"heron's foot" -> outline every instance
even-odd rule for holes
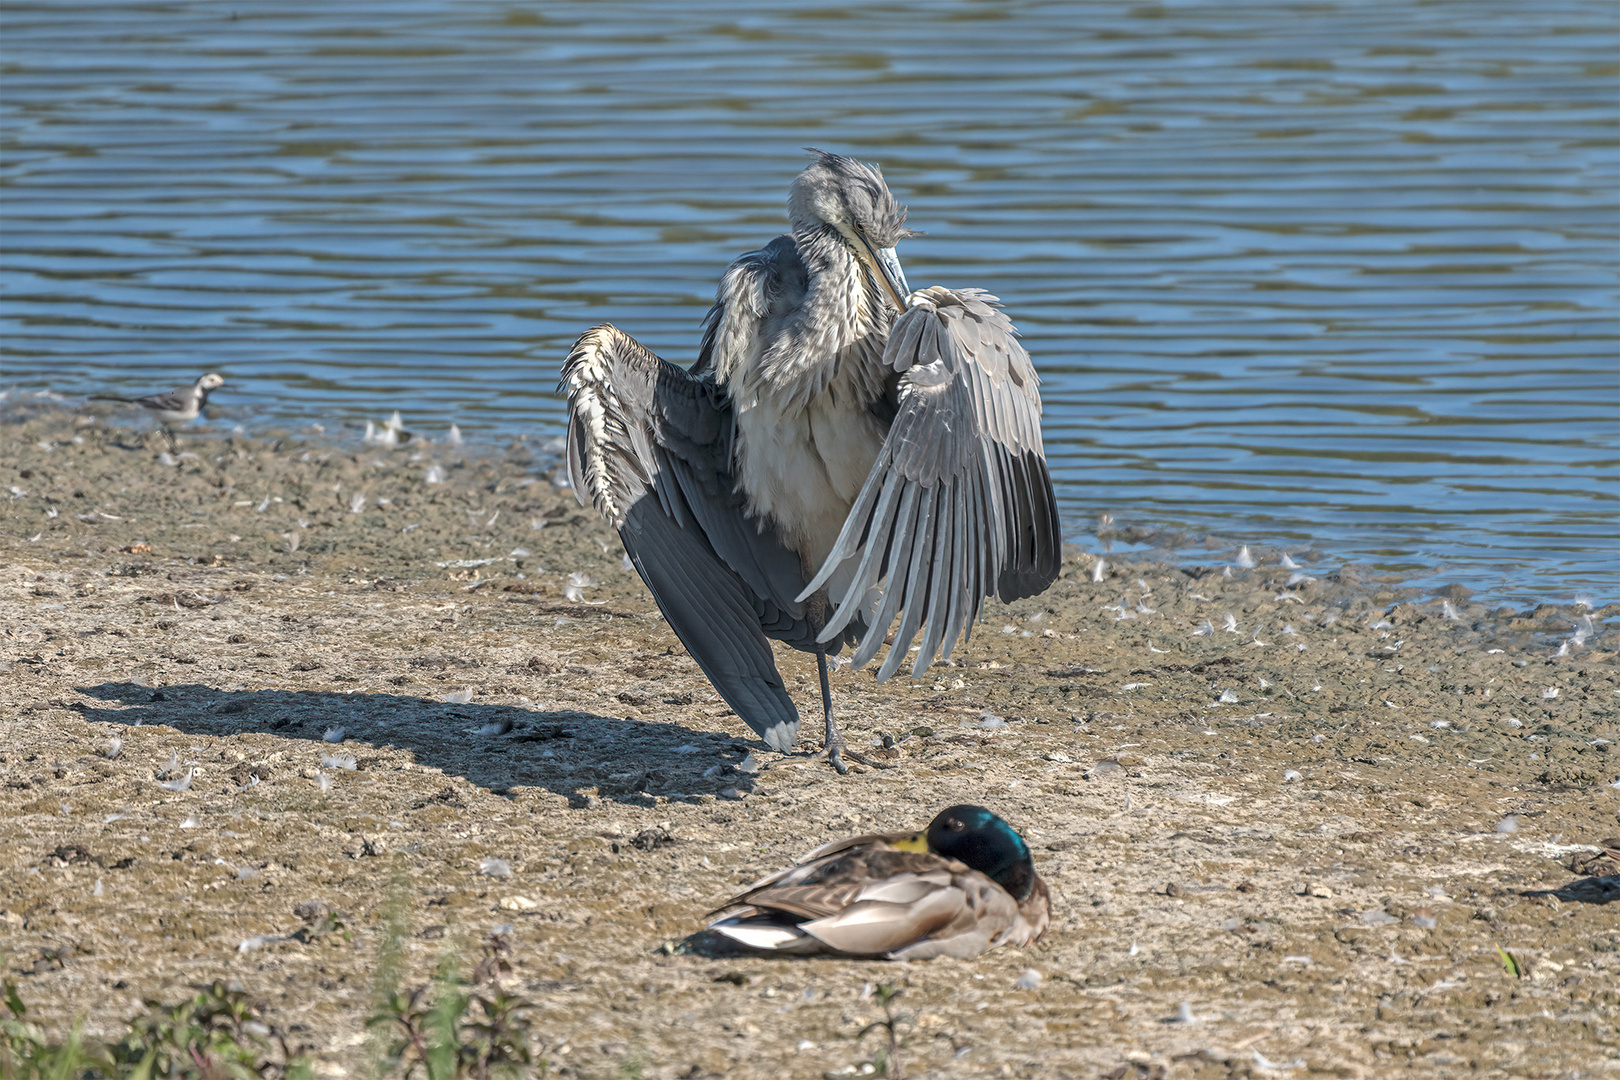
[[[819,751],[810,757],[810,761],[815,762],[825,760],[840,776],[848,773],[848,765],[842,760],[846,749],[841,738],[835,736]]]
[[[835,735],[822,750],[818,751],[809,758],[810,762],[827,761],[840,776],[848,773],[848,765],[845,759],[876,769],[892,769],[896,765],[877,760],[859,752],[849,749],[840,736]]]

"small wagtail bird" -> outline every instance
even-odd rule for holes
[[[1036,872],[1028,845],[1006,821],[982,806],[957,805],[940,812],[924,832],[867,835],[829,843],[810,852],[792,866],[759,880],[711,914],[708,929],[755,953],[838,955],[848,957],[919,960],[938,956],[973,957],[1008,943],[1023,947],[1040,939],[1050,924],[1050,890]]]
[[[138,405],[155,414],[163,429],[172,450],[176,445],[171,426],[187,423],[197,418],[206,407],[209,393],[225,385],[224,377],[216,373],[208,373],[199,377],[193,385],[168,392],[132,398],[115,395],[93,395],[90,400],[106,400]]]

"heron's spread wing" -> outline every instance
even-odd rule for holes
[[[800,597],[824,587],[838,569],[853,559],[855,570],[821,636],[826,641],[863,613],[866,593],[883,580],[882,594],[853,660],[858,666],[872,658],[897,615],[901,621],[877,678],[884,681],[896,671],[919,630],[924,634],[911,672],[921,674],[938,654],[947,658],[960,636],[968,633],[986,595],[1007,600],[1037,594],[1056,578],[1061,552],[1055,500],[1041,442],[1036,370],[995,298],[981,291],[931,288],[912,294],[908,311],[893,324],[883,362],[899,376],[897,412],[878,457],[826,561]]]
[[[567,455],[572,483],[581,502],[588,498],[619,531],[628,553],[676,633],[725,701],[776,750],[791,749],[800,719],[774,664],[766,634],[790,641],[809,637],[802,605],[794,596],[801,577],[798,557],[743,514],[728,474],[730,419],[715,384],[669,364],[617,329],[604,324],[581,336],[563,366],[562,387],[569,395],[570,423]]]

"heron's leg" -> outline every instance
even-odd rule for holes
[[[816,654],[825,724],[824,752],[830,765],[840,774],[848,772],[848,767],[843,760],[843,754],[847,749],[841,736],[837,731],[834,719],[826,650],[822,644],[816,643]]]
[[[892,767],[848,748],[835,726],[826,647],[818,641],[815,646],[825,725],[824,749],[814,756],[812,760],[825,758],[839,774],[847,773],[848,767],[843,760],[845,756],[867,766],[882,769]],[[806,615],[811,627],[812,634],[818,636],[825,623],[827,610],[827,595],[822,590],[806,603]]]

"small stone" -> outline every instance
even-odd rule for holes
[[[536,901],[525,896],[515,895],[500,899],[499,903],[500,909],[519,912],[531,912],[537,910],[539,905]]]
[[[1186,895],[1182,887],[1178,883],[1172,882],[1166,886],[1165,894],[1169,897],[1174,898],[1180,898]]]
[[[720,798],[733,801],[741,801],[746,797],[744,792],[734,787],[730,787],[722,790],[718,793]]]
[[[1236,891],[1247,894],[1258,891],[1259,886],[1252,880],[1246,880],[1236,885]]]
[[[1302,894],[1309,897],[1325,899],[1331,898],[1333,894],[1331,890],[1325,886],[1319,883],[1307,883],[1304,887]]]

